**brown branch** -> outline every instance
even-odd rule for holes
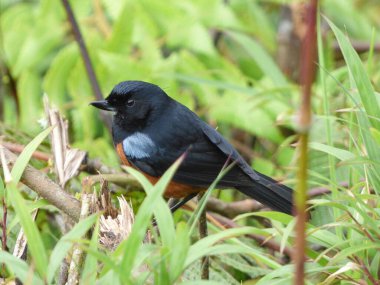
[[[12,152],[19,153],[20,153],[24,150],[25,146],[23,145],[7,142],[1,142],[2,145],[6,148]],[[43,161],[49,161],[52,157],[51,155],[40,151],[34,151],[32,155],[33,158]]]
[[[89,54],[85,45],[84,39],[82,35],[78,24],[76,20],[72,9],[70,4],[68,0],[62,0],[62,2],[66,12],[68,20],[71,26],[74,36],[74,37],[77,42],[79,46],[80,51],[85,67],[90,83],[92,89],[95,97],[98,100],[103,100],[102,92],[101,92],[99,84],[93,67],[90,58]],[[107,127],[110,132],[112,123],[110,118],[105,112],[101,112],[101,117],[104,123]]]
[[[80,216],[80,202],[69,194],[65,192],[62,188],[52,181],[47,175],[31,166],[28,165],[25,170],[21,178],[21,182],[27,186],[39,195],[49,201],[49,203],[53,205],[65,213],[73,219],[73,220],[78,221]],[[6,160],[10,168],[13,166],[17,158],[18,157],[6,148],[4,148],[4,152]]]
[[[258,211],[263,208],[263,205],[256,201],[252,199],[247,199],[239,201],[227,203],[213,197],[210,197],[206,205],[206,209],[213,212],[217,213],[229,218],[233,218],[241,214]]]
[[[80,170],[86,172],[90,174],[97,174],[101,173],[106,174],[115,174],[116,170],[105,165],[101,163],[102,162],[98,159],[91,159],[85,158],[82,163]],[[12,152],[16,153],[20,153],[24,150],[25,146],[23,145],[10,142],[1,142],[1,144]],[[32,155],[33,158],[43,161],[48,161],[53,158],[52,157],[49,153],[47,153],[39,151],[35,151]]]

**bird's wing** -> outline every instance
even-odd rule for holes
[[[148,156],[140,158],[131,158],[130,161],[137,169],[152,176],[159,177],[173,164],[176,159],[186,152],[185,158],[174,176],[173,181],[199,187],[208,187],[216,178],[225,165],[227,160],[231,162],[236,160],[236,165],[226,174],[222,178],[217,185],[220,187],[231,187],[246,186],[251,184],[253,179],[258,179],[256,173],[248,166],[237,152],[219,133],[202,121],[194,114],[186,109],[175,121],[172,117],[171,126],[153,140],[156,144],[155,151]]]
[[[236,163],[239,168],[244,171],[246,175],[248,175],[251,179],[255,180],[259,180],[260,178],[258,175],[247,163],[235,149],[223,136],[209,125],[203,122],[202,121],[201,127],[203,132],[212,143],[226,156]]]

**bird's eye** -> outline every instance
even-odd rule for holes
[[[127,101],[127,106],[130,107],[134,106],[135,102],[136,101],[131,99]]]

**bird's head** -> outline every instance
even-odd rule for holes
[[[154,120],[155,115],[165,108],[169,104],[170,99],[162,89],[156,85],[141,81],[125,81],[116,85],[106,99],[100,101],[96,101],[89,103],[93,106],[102,110],[114,112],[114,124],[115,124],[126,129],[140,128]]]

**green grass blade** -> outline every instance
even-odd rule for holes
[[[28,163],[33,153],[50,132],[52,128],[52,126],[43,131],[38,135],[26,146],[24,150],[17,159],[11,171],[12,181],[7,186],[7,194],[19,219],[28,241],[28,247],[30,251],[38,272],[40,276],[45,277],[46,273],[47,255],[41,236],[36,226],[29,213],[24,199],[16,186],[20,179],[24,170]]]
[[[327,145],[320,143],[315,142],[311,142],[310,144],[309,142],[309,148],[323,152],[335,157],[342,161],[349,160],[355,158],[355,154],[349,151],[335,147],[328,145]]]
[[[56,270],[58,269],[62,261],[65,257],[67,253],[73,245],[75,240],[80,239],[94,224],[97,221],[98,217],[97,215],[92,215],[83,220],[78,223],[66,234],[59,240],[54,249],[50,257],[49,265],[47,267],[47,280],[49,284],[52,283]],[[47,262],[44,266],[46,267]]]
[[[42,239],[36,225],[31,217],[26,205],[25,201],[14,182],[10,182],[12,183],[7,184],[7,193],[9,198],[16,213],[19,218],[20,222],[26,236],[28,243],[28,248],[31,254],[31,257],[34,261],[37,271],[41,277],[46,277],[46,265],[48,261],[46,250],[42,241]]]
[[[154,211],[156,203],[160,199],[178,167],[184,158],[181,157],[170,167],[155,185],[151,191],[147,191],[147,196],[142,204],[136,217],[135,222],[132,227],[131,233],[127,240],[119,246],[123,249],[124,253],[118,269],[119,275],[121,282],[125,284],[131,282],[131,276],[136,257],[143,241],[151,217]]]
[[[197,223],[202,212],[206,206],[206,203],[210,196],[212,191],[220,180],[230,169],[234,167],[235,163],[231,163],[231,164],[221,170],[217,177],[209,187],[199,203],[197,208],[195,212],[191,217],[188,222],[188,224],[191,224],[189,232],[190,236],[193,232]]]
[[[158,227],[160,230],[160,235],[162,239],[163,244],[169,247],[171,247],[174,241],[175,233],[175,227],[171,211],[161,195],[155,202],[154,210],[154,214]],[[149,196],[151,194],[154,188],[141,173],[133,169],[129,168],[127,169],[140,183],[146,190]]]
[[[364,110],[356,103],[354,98],[347,92],[354,103],[359,110],[356,115],[358,120],[360,133],[362,137],[369,159],[377,163],[370,167],[368,172],[371,183],[378,194],[380,190],[380,180],[376,178],[380,172],[380,167],[377,165],[380,160],[380,148],[369,131],[372,127],[380,131],[380,122],[378,119],[380,113],[380,109],[373,87],[359,56],[353,48],[348,40],[345,36],[331,21],[327,20],[338,41],[351,76],[350,78],[352,87],[357,89],[360,101],[364,108]]]
[[[87,254],[84,264],[81,279],[80,284],[94,284],[96,283],[97,271],[97,259],[95,255],[91,254]],[[92,233],[92,236],[89,247],[94,253],[98,250],[98,246],[99,240],[98,242],[99,232],[99,218],[96,223],[95,227]]]
[[[346,63],[353,80],[359,93],[361,101],[368,115],[377,118],[380,113],[380,108],[377,100],[375,94],[373,87],[359,56],[350,43],[348,39],[341,30],[336,27],[331,21],[327,19],[327,20],[337,39]],[[380,130],[380,122],[376,120],[370,119],[371,125],[373,125],[376,129]]]
[[[12,179],[16,184],[18,183],[21,177],[23,172],[29,161],[32,156],[33,153],[42,142],[47,136],[49,134],[53,127],[49,127],[36,136],[25,148],[23,151],[17,159],[11,171]]]
[[[14,273],[23,283],[24,284],[45,284],[41,278],[35,274],[32,273],[34,273],[32,269],[30,268],[26,262],[20,259],[5,251],[0,251],[0,259],[2,263],[6,264],[6,265],[10,271]],[[32,276],[32,280],[30,279]],[[33,274],[33,276],[30,275]]]
[[[188,233],[189,230],[186,223],[181,222],[183,223],[179,223],[177,227],[175,240],[171,247],[170,264],[169,269],[170,267],[170,278],[171,284],[174,284],[179,276],[180,276],[183,270],[185,262],[188,252],[190,245],[190,239]]]
[[[247,234],[252,233],[252,228],[248,227],[243,227],[239,228],[228,229],[223,231],[206,237],[198,241],[190,247],[189,253],[186,262],[186,266],[190,265],[193,262],[205,255],[207,255],[208,249],[214,244],[224,239],[230,238]]]

